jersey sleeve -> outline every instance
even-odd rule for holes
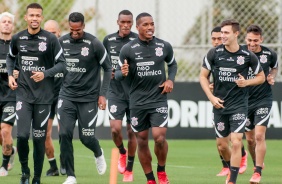
[[[208,69],[210,71],[212,70],[212,66],[214,62],[215,54],[215,48],[211,48],[213,49],[210,49],[206,56],[204,57],[202,67]]]
[[[277,53],[272,50],[271,51],[272,58],[270,64],[270,68],[278,68]]]
[[[257,57],[253,52],[250,52],[250,57],[251,61],[250,62],[250,66],[252,70],[255,75],[259,73],[263,70]]]
[[[13,71],[15,67],[16,60],[16,56],[18,53],[17,45],[16,40],[16,36],[15,34],[12,38],[11,43],[10,41],[9,52],[7,55],[6,60],[6,64],[8,75],[11,76],[13,75]]]
[[[127,44],[123,46],[120,52],[119,59],[118,63],[117,68],[115,71],[115,79],[119,81],[123,80],[125,78],[122,74],[121,71],[121,67],[124,63],[124,61],[126,58],[129,65],[129,61],[130,62],[128,58],[129,58],[128,51],[129,53],[129,48],[128,44]]]
[[[171,44],[167,43],[167,55],[165,59],[166,64],[167,62],[168,70],[168,79],[172,81],[174,81],[177,71],[177,63],[175,59],[173,50]]]

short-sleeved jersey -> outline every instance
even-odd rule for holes
[[[242,46],[240,46],[237,52],[232,53],[226,50],[224,45],[221,45],[215,48],[212,48],[204,58],[202,66],[207,69],[211,71],[214,79],[214,88],[213,92],[215,96],[223,100],[224,100],[223,106],[226,107],[219,109],[213,108],[213,113],[224,114],[229,114],[235,112],[247,112],[248,98],[248,88],[242,88],[237,86],[235,80],[239,79],[238,73],[240,74],[246,79],[248,74],[249,66],[253,70],[255,75],[262,71],[262,69],[258,60],[254,53],[250,52],[249,50]]]
[[[5,41],[5,40],[0,39],[0,102],[16,101],[16,92],[10,89],[10,88],[8,85],[8,75],[6,65],[6,58],[9,51],[9,48],[10,40]]]
[[[11,76],[15,65],[15,58],[17,55],[17,62],[19,69],[19,76],[17,80],[18,87],[16,91],[17,95],[17,100],[25,101],[29,103],[36,104],[53,104],[54,88],[54,75],[57,73],[66,71],[66,66],[65,59],[63,55],[62,49],[56,36],[53,34],[42,29],[37,33],[32,35],[26,30],[21,31],[13,36],[11,42],[8,56],[7,57],[7,64],[8,74]],[[41,82],[36,82],[29,77],[33,76],[32,71],[42,71],[45,77]]]
[[[173,50],[171,45],[167,42],[155,37],[148,42],[143,41],[138,38],[132,41],[127,44],[121,49],[120,58],[120,67],[126,58],[129,65],[129,71],[128,75],[125,79],[128,83],[130,87],[129,92],[130,109],[137,108],[143,108],[145,109],[161,107],[167,105],[167,94],[161,94],[163,88],[159,87],[162,83],[166,81],[165,61],[167,63],[168,67],[177,66],[174,56]],[[169,78],[173,81],[176,74],[176,69],[173,74]]]
[[[64,79],[60,92],[59,97],[64,98],[71,101],[82,102],[98,101],[99,95],[105,96],[108,88],[109,82],[106,88],[100,90],[101,82],[101,75],[100,77],[101,66],[104,70],[104,72],[111,72],[111,64],[107,54],[106,50],[100,41],[94,36],[85,32],[81,39],[73,39],[68,33],[59,39],[64,51],[64,53],[67,63],[67,68],[68,72]]]
[[[103,41],[103,45],[104,45],[107,51],[112,64],[112,69],[116,70],[118,65],[120,51],[123,46],[130,41],[133,40],[139,36],[136,33],[130,32],[130,34],[124,37],[119,36],[119,32],[116,32],[105,37]],[[113,78],[110,83],[109,89],[107,94],[107,98],[109,99],[113,99],[128,100],[128,91],[123,90],[126,89],[121,85],[127,85],[123,81],[119,81],[114,78]]]
[[[269,81],[265,80],[265,82],[259,85],[255,86],[250,86],[249,89],[249,109],[254,108],[260,106],[265,106],[263,105],[271,106],[272,104],[272,92],[271,85],[267,82]],[[269,73],[270,69],[271,68],[276,68],[278,67],[277,56],[276,52],[264,46],[261,46],[261,51],[255,54],[258,58],[263,69],[266,79]],[[254,76],[253,71],[249,68],[248,78],[253,78]]]

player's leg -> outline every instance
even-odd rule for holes
[[[55,114],[55,109],[56,103],[53,103],[51,107],[51,110],[50,115],[48,121],[47,131],[45,143],[45,153],[48,159],[50,165],[50,169],[46,171],[46,176],[59,176],[59,173],[57,165],[56,160],[54,153],[54,147],[52,139],[52,133],[53,121]]]
[[[57,108],[57,116],[60,127],[59,131],[60,141],[60,152],[62,156],[62,161],[65,165],[66,171],[68,177],[65,181],[72,180],[75,184],[76,180],[74,170],[74,163],[73,146],[72,142],[73,136],[73,132],[77,118],[77,112],[76,107],[74,103],[68,100],[59,98]]]
[[[21,182],[22,184],[29,183],[30,174],[30,170],[28,166],[29,150],[29,146],[28,142],[30,134],[31,121],[32,121],[33,108],[32,104],[22,101],[17,101],[16,106],[16,111],[17,117],[16,115],[17,121],[17,145],[19,160],[21,164],[21,173],[22,171]]]
[[[217,150],[219,154],[222,164],[222,168],[221,171],[215,176],[227,176],[229,172],[229,167],[230,163],[228,166],[227,162],[231,163],[230,162],[230,160],[231,152],[229,146],[229,139],[230,141],[229,135],[228,137],[219,139],[220,138],[216,138],[216,142]],[[225,161],[220,150],[221,150],[226,154],[228,155],[224,156],[228,158],[228,161]]]
[[[251,109],[249,109],[248,118],[245,128],[245,135],[247,142],[248,149],[253,161],[254,167],[256,166],[256,158],[255,149],[256,145],[255,138],[255,127],[254,123],[255,119],[255,111]]]
[[[89,149],[94,153],[95,160],[96,162],[96,167],[99,175],[100,174],[101,175],[105,173],[107,167],[103,151],[100,146],[98,139],[95,137],[96,121],[97,123],[98,111],[97,102],[93,102],[77,103],[78,118],[78,122],[79,136],[81,142]]]
[[[51,109],[51,105],[41,104],[34,104],[33,107],[34,107],[33,112],[32,131],[33,145],[34,153],[33,151],[34,167],[34,177],[32,181],[32,183],[40,183],[41,176],[43,167],[45,151],[45,143],[47,131],[48,121],[50,114]]]
[[[241,161],[240,165],[239,174],[242,174],[246,171],[247,167],[247,161],[248,155],[247,151],[246,151],[242,140],[241,147]]]

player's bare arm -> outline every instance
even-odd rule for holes
[[[239,87],[253,86],[261,84],[265,81],[265,76],[263,71],[259,72],[255,77],[255,78],[250,79],[246,80],[240,73],[239,75],[239,79],[237,80],[235,80],[235,82],[238,86]]]
[[[163,88],[163,92],[162,90],[161,94],[170,93],[172,92],[173,88],[173,81],[169,80],[167,80],[158,87]]]
[[[30,78],[34,80],[35,82],[39,82],[43,80],[44,78],[44,74],[45,73],[41,72],[32,71],[32,75],[33,74]]]
[[[100,110],[105,110],[106,106],[106,100],[105,96],[99,96],[98,102],[98,106]]]
[[[270,85],[274,85],[275,81],[275,78],[277,74],[278,70],[277,68],[272,68],[270,71],[270,72],[267,77],[267,81]]]
[[[17,82],[16,82],[14,77],[13,76],[9,76],[9,87],[13,90],[14,90],[18,87]]]
[[[125,58],[124,63],[121,67],[121,71],[123,76],[127,76],[129,71],[129,66],[126,59]]]

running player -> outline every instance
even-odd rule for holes
[[[120,54],[120,68],[118,68],[115,74],[116,79],[120,80],[124,79],[128,84],[129,88],[131,128],[135,133],[137,137],[138,151],[138,156],[147,180],[147,184],[154,184],[156,183],[151,164],[152,158],[148,144],[149,134],[149,128],[152,128],[152,134],[155,144],[154,151],[156,155],[158,163],[157,166],[157,175],[160,184],[168,184],[169,182],[165,169],[166,160],[168,151],[168,144],[166,140],[166,135],[168,120],[167,93],[171,93],[173,89],[173,84],[177,71],[177,64],[174,57],[172,46],[167,42],[153,36],[155,27],[153,19],[151,15],[147,13],[141,13],[136,18],[136,27],[138,31],[138,38],[130,42],[123,47]],[[168,79],[166,79],[165,62],[167,63],[168,69]]]
[[[2,164],[0,168],[0,176],[8,176],[8,170],[12,170],[14,163],[14,157],[16,153],[17,149],[13,145],[12,130],[15,120],[16,112],[15,114],[16,99],[16,95],[15,91],[11,90],[8,85],[8,76],[6,66],[6,57],[9,50],[9,44],[11,40],[14,27],[14,15],[5,11],[4,13],[0,14],[0,111],[1,123],[0,132],[2,149],[3,159]]]
[[[240,26],[238,22],[234,20],[226,20],[221,23],[221,34],[223,45],[211,49],[204,58],[203,64],[200,75],[200,82],[203,89],[208,98],[214,106],[213,110],[214,116],[215,131],[217,136],[219,149],[224,159],[230,168],[230,172],[227,177],[226,183],[231,184],[237,183],[236,182],[239,171],[241,158],[241,144],[247,117],[247,108],[248,90],[247,86],[257,85],[263,83],[265,80],[264,74],[257,58],[253,53],[239,45],[237,40],[240,30]],[[209,87],[209,75],[211,71],[214,81],[214,89],[212,93]],[[246,80],[249,67],[253,69],[255,78]],[[228,152],[229,146],[229,133],[232,145],[230,156]]]
[[[109,89],[107,94],[108,102],[108,107],[110,122],[112,138],[120,153],[118,164],[118,168],[119,172],[123,174],[123,182],[129,182],[133,181],[133,166],[137,144],[136,137],[133,132],[130,126],[129,101],[128,95],[128,91],[124,90],[120,81],[115,80],[114,75],[115,69],[117,68],[119,57],[120,51],[123,46],[130,41],[138,37],[136,33],[131,32],[131,28],[133,24],[133,17],[132,13],[128,10],[124,10],[119,13],[117,23],[119,27],[119,31],[115,33],[108,35],[104,38],[103,43],[107,51],[112,63],[112,78]],[[126,115],[127,121],[128,150],[125,149],[123,142],[122,131],[121,133],[122,126],[122,122],[124,115]],[[127,154],[128,156],[128,161],[126,166],[126,164]],[[126,85],[125,82],[123,85]]]
[[[54,99],[52,104],[51,109],[50,115],[48,121],[47,132],[45,144],[45,152],[49,162],[50,166],[50,168],[46,173],[47,176],[59,176],[59,173],[56,161],[54,154],[54,147],[51,135],[52,135],[52,132],[53,120],[55,116],[56,107],[58,99],[58,97],[61,85],[63,78],[63,73],[59,73],[54,76],[55,82]],[[45,22],[44,27],[45,30],[54,34],[58,39],[60,36],[60,30],[58,22],[54,20],[49,20]],[[62,175],[66,174],[63,163],[61,161],[61,164],[60,171]]]
[[[29,28],[18,33],[13,36],[10,44],[9,53],[6,60],[9,79],[9,85],[12,90],[17,89],[16,99],[17,129],[17,145],[19,158],[21,165],[22,174],[20,184],[25,184],[29,183],[30,171],[28,164],[29,147],[28,143],[30,132],[31,123],[32,125],[32,132],[34,151],[33,157],[34,161],[34,176],[31,184],[40,184],[42,170],[44,159],[46,134],[47,130],[47,121],[49,117],[51,106],[53,102],[54,84],[54,75],[61,72],[66,71],[66,63],[62,51],[62,49],[56,36],[40,28],[40,25],[43,18],[43,9],[41,5],[37,3],[30,3],[26,9],[26,13],[24,18]],[[17,57],[20,71],[19,75],[17,83],[12,74]]]
[[[73,130],[78,119],[79,138],[84,145],[94,153],[98,174],[104,174],[107,166],[105,160],[103,151],[100,146],[98,139],[95,136],[96,124],[98,113],[98,105],[101,110],[105,110],[106,106],[106,98],[105,98],[111,78],[111,64],[106,51],[102,43],[94,36],[88,33],[84,32],[85,25],[84,20],[84,16],[80,13],[74,12],[69,15],[69,21],[70,33],[65,35],[60,38],[60,42],[63,48],[67,63],[68,74],[64,76],[64,80],[59,94],[57,115],[60,127],[59,134],[61,139],[60,148],[64,164],[66,168],[67,178],[64,184],[77,184],[74,169],[74,160],[72,140],[73,138]],[[100,72],[102,67],[104,71],[103,82],[101,86],[101,81]]]
[[[264,159],[266,152],[266,146],[265,135],[269,119],[273,100],[272,95],[271,85],[274,85],[277,72],[278,68],[277,55],[274,51],[266,47],[261,45],[263,40],[262,33],[262,29],[257,25],[251,25],[247,28],[247,32],[245,40],[249,50],[255,53],[259,60],[264,72],[265,76],[267,80],[262,84],[258,86],[253,86],[249,88],[249,100],[248,104],[249,108],[248,118],[249,120],[246,125],[245,129],[247,129],[245,133],[248,144],[249,151],[252,157],[254,165],[254,173],[249,181],[252,183],[259,183],[261,179],[261,173],[264,166]],[[249,78],[253,78],[253,72],[251,69],[249,72]]]
[[[222,44],[221,32],[221,28],[220,26],[216,26],[211,32],[211,40],[213,47],[217,47],[217,46]],[[245,172],[247,168],[247,152],[246,152],[242,141],[241,154],[242,152],[242,157],[240,165],[239,173],[241,174]],[[220,156],[221,161],[223,166],[221,170],[217,175],[218,176],[224,176],[228,175],[229,169],[228,165],[227,164],[224,160],[219,150],[218,146],[217,145],[218,152]],[[231,154],[230,149],[229,150],[225,150],[227,151],[229,155]],[[210,83],[211,87],[209,88],[213,88],[213,83]]]

